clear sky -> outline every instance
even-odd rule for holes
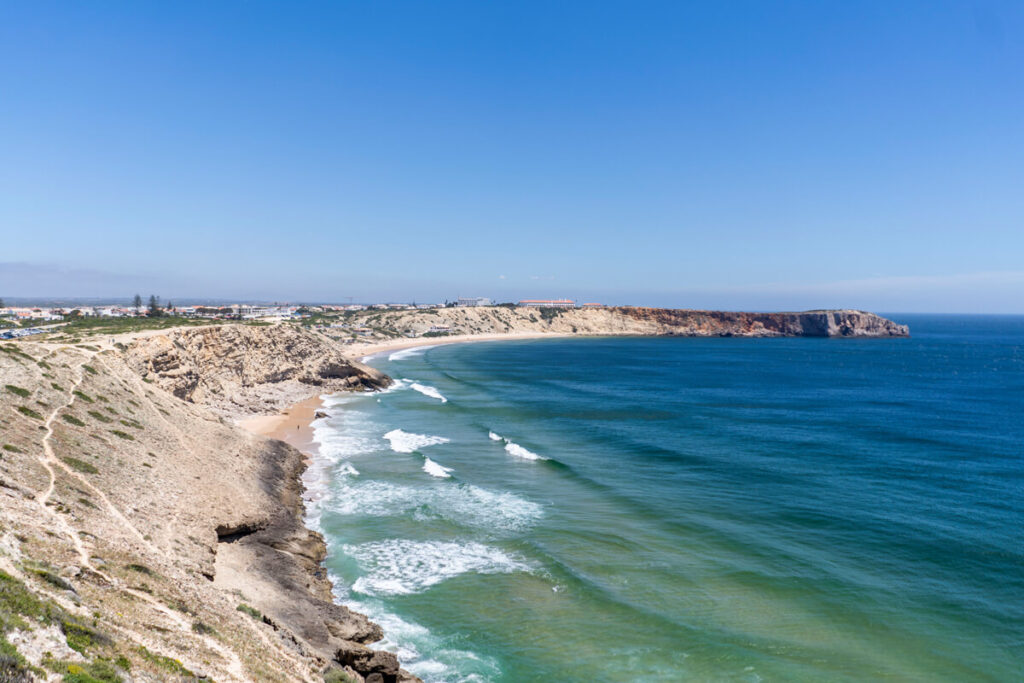
[[[441,300],[458,296],[567,297],[604,302],[762,310],[845,306],[885,311],[1024,312],[1024,2],[817,2],[550,2],[50,2],[33,0],[0,4],[0,296],[129,296],[137,291],[181,299],[193,296],[306,300]]]

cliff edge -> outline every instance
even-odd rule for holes
[[[246,433],[224,417],[286,402],[291,392],[377,387],[388,378],[338,355],[338,344],[302,329],[234,325],[169,331],[114,348],[100,344],[0,343],[0,637],[0,681],[59,681],[71,673],[83,681],[338,681],[393,683],[419,680],[401,669],[395,654],[371,649],[383,632],[364,616],[334,603],[323,563],[326,551],[321,535],[305,528],[301,481],[305,456],[287,444]]]
[[[367,390],[386,387],[391,380],[381,372],[343,355],[338,344],[324,336],[294,325],[254,326],[233,324],[171,330],[166,333],[135,340],[126,350],[127,363],[146,381],[154,383],[177,397],[192,403],[203,404],[223,415],[236,416],[275,412],[318,391],[325,393],[350,390]]]

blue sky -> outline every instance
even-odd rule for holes
[[[0,16],[0,296],[126,296],[138,291],[182,299],[193,296],[306,300],[437,300],[478,294],[502,299],[555,295],[614,303],[763,310],[841,307],[912,311],[1024,312],[1024,4],[1009,2],[342,2],[4,3]]]

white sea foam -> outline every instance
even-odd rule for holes
[[[494,441],[501,441],[502,437],[491,430],[488,435],[491,440]]]
[[[345,476],[358,476],[360,473],[354,466],[347,462],[344,462],[338,467],[336,471],[338,475]]]
[[[389,441],[392,450],[398,453],[412,453],[419,449],[449,442],[449,439],[439,436],[428,435],[406,432],[400,429],[394,429],[384,435],[384,438]]]
[[[370,597],[359,601],[347,599],[341,602],[354,611],[367,615],[384,630],[384,638],[374,643],[374,649],[385,650],[396,654],[404,668],[429,683],[483,683],[499,677],[501,673],[496,661],[489,657],[482,657],[470,651],[449,647],[445,641],[420,624],[406,620],[387,610],[380,600]],[[423,652],[430,653],[429,657],[424,657]]]
[[[452,469],[441,465],[427,457],[422,468],[424,472],[438,478],[450,478]]]
[[[317,446],[317,454],[302,476],[306,491],[304,497],[306,504],[306,524],[316,530],[320,530],[320,510],[336,494],[331,483],[338,477],[344,478],[359,475],[354,466],[347,462],[348,458],[365,453],[381,450],[381,444],[379,438],[380,428],[361,411],[349,409],[349,404],[365,399],[351,395],[330,395],[321,397],[330,417],[318,419],[312,423],[314,440]]]
[[[416,487],[371,480],[346,479],[339,487],[336,495],[332,497],[329,506],[332,511],[342,515],[380,517],[410,515],[421,520],[439,519],[465,526],[469,526],[489,531],[517,531],[528,527],[543,515],[543,506],[508,492],[496,492],[469,484],[448,483],[441,485]]]
[[[546,458],[535,453],[505,438],[505,451],[511,455],[524,459],[531,460],[546,460]]]
[[[447,403],[447,399],[434,387],[428,385],[424,385],[413,381],[409,386],[412,389],[426,396],[439,400],[443,403]]]
[[[404,595],[422,592],[435,585],[453,577],[470,572],[484,574],[509,573],[531,570],[524,561],[495,547],[474,542],[462,543],[396,539],[384,541],[342,546],[342,550],[356,561],[365,574],[352,585],[354,591],[368,595]]]
[[[435,348],[439,345],[428,345],[400,350],[390,354],[387,360],[391,362],[403,360],[412,357],[420,355],[429,349]]]

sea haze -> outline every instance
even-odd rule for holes
[[[377,619],[404,665],[428,681],[767,680],[1020,680],[1024,655],[1024,418],[1024,317],[895,316],[911,326],[911,339],[734,339],[630,338],[569,339],[449,345],[378,356],[370,362],[400,381],[382,393],[326,398],[328,417],[314,423],[321,456],[308,473],[310,521],[326,535],[338,598]]]

